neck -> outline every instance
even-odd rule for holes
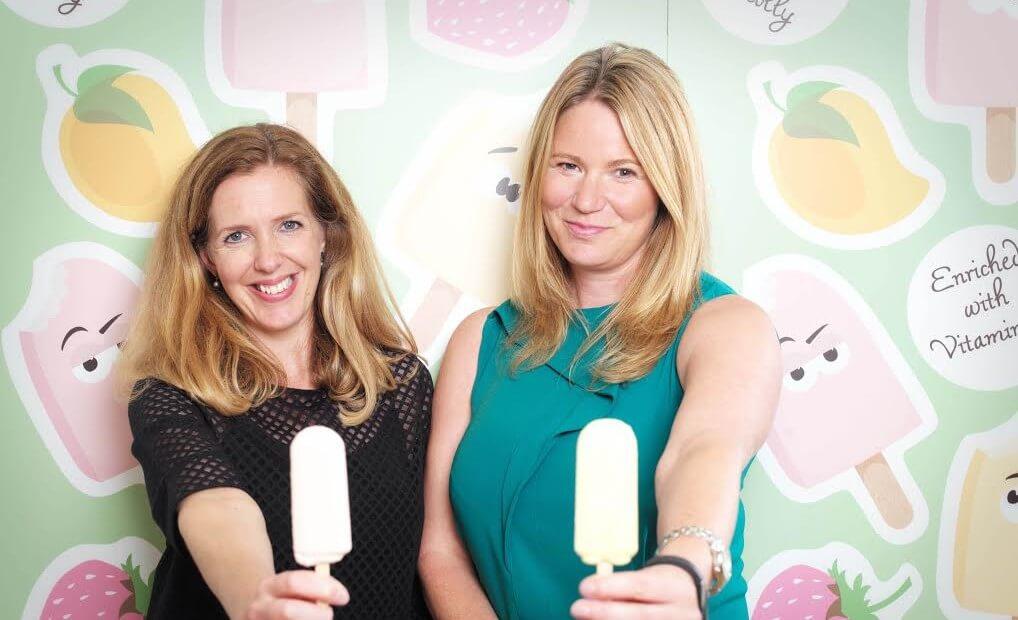
[[[310,363],[312,336],[313,331],[310,322],[297,325],[283,333],[270,333],[256,332],[256,336],[261,343],[276,359],[281,365],[286,377],[286,387],[305,389],[313,389],[318,387],[313,380],[311,374]]]
[[[576,295],[577,307],[584,308],[603,306],[618,302],[622,297],[627,287],[635,275],[640,262],[641,252],[637,252],[623,264],[609,270],[583,269],[574,266],[571,270],[572,280]]]

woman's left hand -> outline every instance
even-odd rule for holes
[[[583,580],[579,587],[582,598],[572,604],[570,611],[574,618],[583,620],[636,619],[701,620],[702,616],[697,599],[695,586],[689,574],[677,567],[665,565],[657,565],[633,571],[629,571],[600,576],[594,575]]]

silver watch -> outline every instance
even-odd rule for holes
[[[668,544],[680,537],[693,537],[701,539],[707,542],[710,550],[712,563],[711,570],[711,578],[707,590],[707,595],[712,596],[718,593],[730,579],[732,570],[731,559],[729,552],[723,541],[709,530],[701,527],[687,525],[668,532],[662,539],[658,547],[659,551]]]

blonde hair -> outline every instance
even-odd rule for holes
[[[645,376],[669,347],[698,294],[699,275],[706,264],[709,227],[701,158],[690,109],[676,76],[662,60],[649,51],[615,43],[580,55],[563,71],[543,101],[531,129],[519,225],[515,235],[510,299],[520,312],[520,320],[509,336],[508,344],[521,346],[513,360],[513,368],[532,367],[547,362],[564,340],[570,320],[583,320],[575,309],[576,299],[566,260],[554,244],[544,224],[541,196],[557,121],[565,110],[587,100],[601,101],[616,113],[627,139],[660,200],[658,214],[636,273],[619,301],[598,328],[587,336],[573,363],[601,339],[605,346],[593,366],[593,378],[609,383],[619,383]]]
[[[380,394],[397,386],[391,365],[417,349],[398,311],[380,270],[369,231],[337,174],[306,139],[291,129],[277,125],[261,124],[229,129],[212,138],[186,165],[172,192],[169,204],[147,258],[147,272],[139,306],[123,351],[119,373],[125,387],[135,385],[130,398],[136,398],[145,385],[136,382],[151,377],[171,383],[222,414],[237,415],[277,394],[286,377],[278,360],[250,333],[236,307],[224,293],[210,286],[210,276],[198,258],[208,233],[209,211],[214,191],[229,175],[250,173],[260,166],[279,166],[291,169],[304,189],[313,214],[326,231],[322,272],[314,305],[314,334],[310,364],[311,377],[339,403],[342,422],[352,426],[370,417]]]

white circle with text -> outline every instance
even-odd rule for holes
[[[981,391],[1003,390],[1018,386],[1018,313],[1018,230],[1009,227],[988,225],[971,227],[954,233],[940,241],[923,259],[913,275],[908,294],[908,322],[915,344],[928,363],[945,378],[958,385]]]
[[[826,0],[822,2],[814,0],[703,0],[705,6],[712,15],[727,31],[749,42],[770,45],[786,45],[800,42],[820,33],[836,20],[847,4],[849,0]]]
[[[74,28],[92,25],[109,17],[125,6],[129,0],[0,0],[13,11],[27,20],[43,26],[61,28]]]

